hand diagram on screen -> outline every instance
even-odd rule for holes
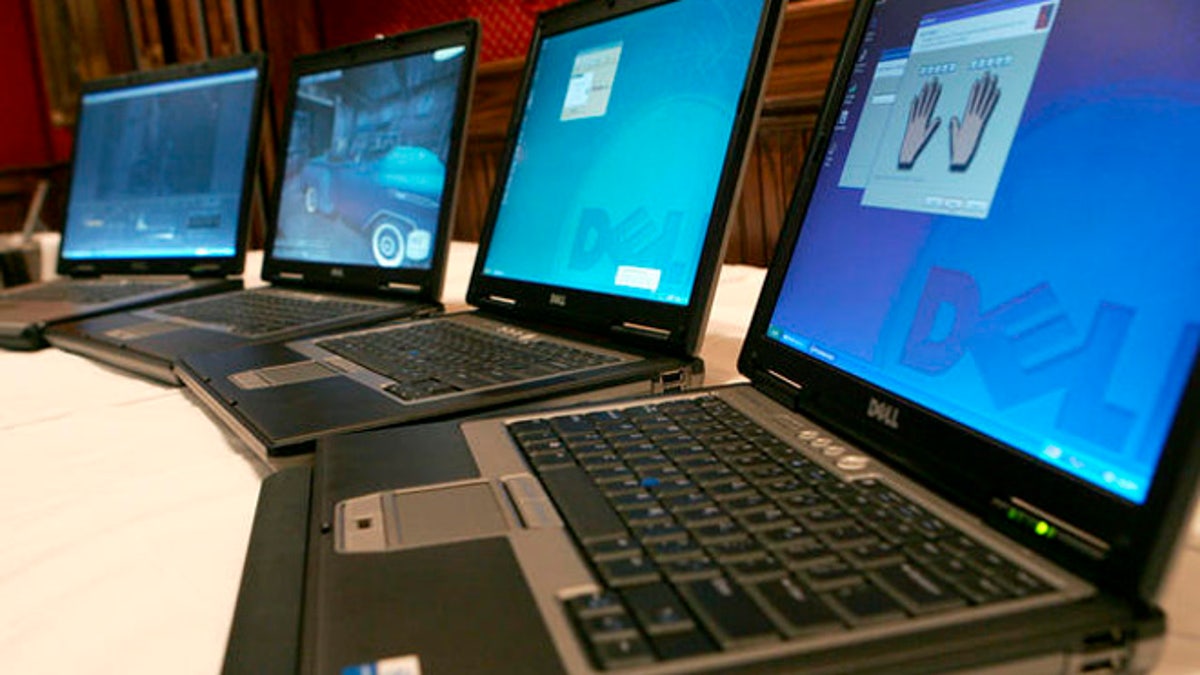
[[[984,129],[997,103],[1000,93],[997,76],[988,72],[974,82],[971,88],[967,104],[961,123],[958,117],[952,117],[949,124],[950,138],[950,170],[955,171],[965,171],[969,166],[974,156]]]
[[[903,169],[911,169],[917,158],[941,123],[941,117],[932,117],[943,87],[935,77],[924,84],[917,96],[913,98],[898,160],[898,168]]]

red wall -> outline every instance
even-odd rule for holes
[[[35,34],[29,4],[24,0],[5,0],[0,3],[0,62],[4,69],[3,81],[5,92],[0,98],[0,169],[49,163],[53,155],[49,137],[49,125],[41,84],[41,75],[34,38]]]
[[[376,35],[396,33],[471,16],[480,20],[483,27],[480,60],[486,61],[525,56],[537,13],[563,3],[567,0],[395,0],[386,4],[373,0],[317,0],[321,16],[324,46],[331,47],[369,39]]]

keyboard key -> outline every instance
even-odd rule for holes
[[[878,584],[888,590],[913,614],[921,614],[944,610],[965,605],[965,600],[953,591],[951,587],[911,563],[886,566],[872,571],[871,576]]]
[[[657,565],[647,557],[643,556],[624,557],[600,562],[597,567],[606,584],[618,588],[625,586],[654,582],[659,579],[659,571]]]
[[[752,587],[766,602],[767,606],[775,612],[782,621],[783,632],[790,637],[843,628],[842,622],[816,594],[806,591],[800,583],[790,577],[762,582]]]
[[[893,599],[875,586],[865,583],[843,587],[834,591],[828,596],[833,603],[840,607],[856,626],[862,626],[889,620],[903,618],[905,614],[902,607]]]
[[[797,573],[808,585],[819,591],[825,591],[861,582],[861,575],[855,568],[839,559],[836,558],[827,562],[821,562],[801,568]]]
[[[881,542],[871,542],[840,551],[841,555],[860,568],[868,568],[897,563],[904,561],[904,555],[897,547],[889,543]]]
[[[786,572],[785,568],[776,558],[769,556],[759,556],[734,562],[728,566],[732,576],[744,583],[783,576]]]
[[[813,539],[805,539],[787,546],[779,552],[788,567],[794,570],[832,562],[838,559],[836,554],[823,544]]]
[[[567,601],[568,608],[574,616],[581,620],[603,615],[623,613],[625,611],[618,596],[614,593],[607,591],[603,591],[573,598]]]
[[[621,593],[629,610],[643,628],[652,635],[670,632],[688,631],[696,627],[690,614],[673,589],[663,582],[626,588]]]
[[[650,641],[654,650],[660,659],[665,660],[678,659],[710,653],[716,651],[716,646],[698,629],[693,629],[688,631],[677,633],[655,634],[650,636]]]
[[[600,492],[588,479],[586,472],[574,465],[549,469],[540,472],[543,483],[551,498],[559,508],[571,529],[584,544],[598,540],[626,535],[625,525]]]
[[[595,541],[587,546],[589,556],[594,560],[605,560],[618,558],[633,557],[642,553],[642,547],[637,541],[629,537],[619,537],[611,539]]]
[[[601,668],[608,669],[622,668],[653,663],[654,656],[645,640],[639,636],[595,643],[593,648],[596,659]]]
[[[583,631],[592,641],[611,640],[634,637],[638,635],[636,628],[630,617],[624,613],[608,613],[589,618],[583,620],[582,625]]]
[[[724,577],[681,584],[680,592],[692,609],[721,645],[726,648],[773,641],[779,639],[774,624],[762,611],[742,587]]]

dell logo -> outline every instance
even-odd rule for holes
[[[867,417],[876,420],[893,429],[899,429],[899,415],[900,411],[898,407],[878,400],[872,397],[868,402]]]
[[[345,270],[339,267],[335,267],[330,270],[330,275],[332,278],[336,278],[340,279],[345,277]]]
[[[549,299],[549,303],[554,306],[561,307],[565,307],[566,305],[567,299],[565,294],[552,293]]]

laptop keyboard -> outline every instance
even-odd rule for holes
[[[198,322],[228,327],[233,334],[244,336],[257,336],[292,328],[317,324],[331,320],[379,311],[384,306],[375,303],[259,291],[249,291],[221,295],[154,309],[157,313]]]
[[[434,397],[589,368],[616,362],[615,356],[573,348],[559,343],[540,339],[520,339],[444,320],[419,323],[381,331],[362,333],[319,341],[318,346],[395,381],[383,389],[405,401],[418,401]]]
[[[714,396],[632,408],[511,423],[508,431],[526,454],[603,586],[602,592],[568,599],[564,605],[597,666],[608,669],[652,663],[894,621],[1046,592],[1046,584],[873,478],[845,482]],[[799,438],[832,455],[846,449],[812,427]]]
[[[68,302],[78,304],[99,304],[162,290],[178,285],[176,281],[109,281],[99,280],[97,281],[67,281],[5,292],[4,297],[9,300],[48,302]]]

